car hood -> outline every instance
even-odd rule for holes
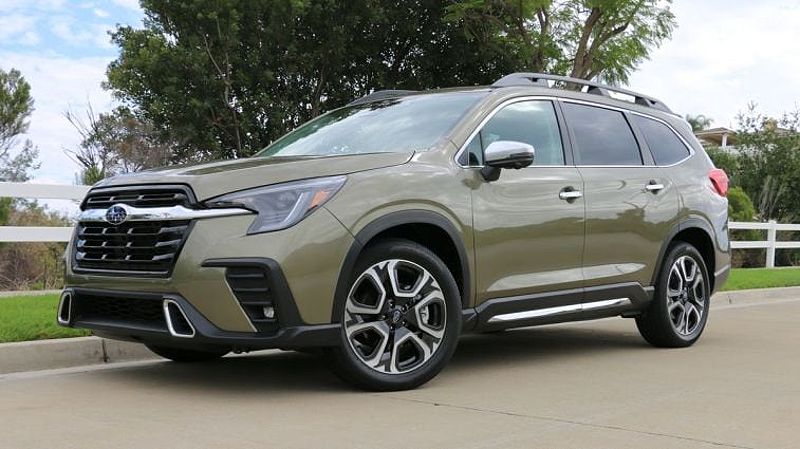
[[[412,158],[413,152],[407,153],[377,153],[341,156],[315,157],[304,156],[296,157],[258,157],[155,169],[115,176],[95,184],[93,188],[149,184],[187,184],[192,188],[198,200],[203,201],[226,193],[245,189],[303,179],[345,174],[405,164]]]

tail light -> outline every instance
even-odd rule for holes
[[[728,192],[729,179],[725,171],[721,169],[715,168],[710,171],[708,176],[712,184],[715,191],[721,196],[726,197]]]

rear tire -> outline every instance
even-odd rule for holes
[[[411,389],[424,384],[440,372],[454,353],[461,328],[462,306],[458,287],[446,265],[430,250],[414,242],[400,239],[389,239],[368,247],[356,262],[353,272],[349,277],[346,297],[337,299],[337,321],[342,323],[339,345],[329,351],[329,360],[333,371],[343,380],[359,388],[374,391],[393,391]]]
[[[653,299],[643,314],[636,318],[637,328],[645,340],[654,346],[672,348],[691,346],[699,339],[705,327],[708,318],[710,302],[710,278],[703,258],[695,247],[685,242],[677,242],[669,248],[659,274]]]
[[[192,350],[165,346],[145,344],[145,346],[152,352],[161,357],[180,363],[192,363],[209,361],[219,359],[230,351],[226,349],[212,350]]]

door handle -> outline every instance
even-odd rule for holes
[[[582,197],[582,192],[571,188],[567,188],[559,192],[559,198],[563,200],[570,201],[577,199]]]
[[[652,180],[645,186],[645,190],[655,193],[664,189],[665,188],[664,184],[658,183],[656,181]]]

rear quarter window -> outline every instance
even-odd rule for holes
[[[641,116],[634,115],[632,120],[639,129],[643,136],[650,150],[657,165],[671,165],[681,161],[690,155],[689,149],[677,135],[666,125],[658,121]]]
[[[643,164],[639,147],[631,129],[623,113],[614,110],[566,102],[562,105],[567,124],[573,133],[577,164],[582,165],[619,165],[626,166]]]

